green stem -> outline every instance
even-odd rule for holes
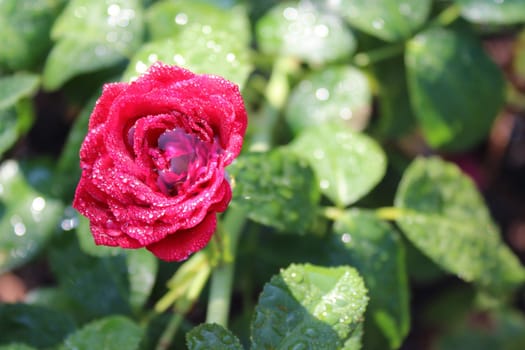
[[[431,21],[430,26],[436,25],[439,26],[447,26],[454,22],[454,21],[460,17],[461,13],[461,9],[459,5],[457,4],[453,4],[441,12],[436,18]]]
[[[404,49],[404,43],[399,43],[397,44],[389,45],[385,46],[366,52],[359,53],[354,56],[354,63],[356,66],[363,67],[400,55],[401,55]]]
[[[222,224],[220,232],[222,233],[221,239],[224,247],[222,260],[213,272],[211,280],[210,293],[206,321],[208,323],[216,323],[226,327],[228,322],[233,281],[233,276],[236,252],[238,243],[246,218],[245,212],[241,209],[236,207],[230,207],[226,214]]]
[[[385,220],[392,221],[396,220],[400,218],[406,214],[406,210],[401,209],[403,208],[391,207],[382,207],[384,208],[379,208],[375,210],[375,213],[378,218]]]
[[[175,311],[175,314],[171,318],[160,338],[155,349],[158,350],[165,350],[169,348],[176,333],[183,319],[183,315],[180,313]]]

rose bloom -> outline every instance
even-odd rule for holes
[[[76,190],[73,206],[90,220],[90,227],[96,244],[129,248],[145,247],[158,257],[167,261],[179,261],[187,258],[190,254],[203,248],[209,241],[216,228],[216,213],[225,210],[231,198],[231,189],[224,169],[240,152],[247,123],[247,117],[242,98],[236,85],[218,76],[195,74],[179,67],[156,63],[142,76],[132,83],[107,83],[89,119],[89,129],[80,151],[81,178]]]

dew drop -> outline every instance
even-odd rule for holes
[[[176,15],[174,19],[175,23],[179,25],[184,25],[188,23],[188,18],[187,14],[183,13],[180,13]]]
[[[325,88],[320,88],[316,90],[315,95],[317,99],[321,101],[325,101],[329,99],[330,95],[330,92]]]
[[[179,54],[175,54],[173,57],[174,62],[179,65],[184,65],[186,62],[183,56]]]
[[[341,241],[344,243],[350,243],[352,240],[352,238],[350,234],[348,233],[343,233],[343,235],[341,237]]]
[[[379,18],[380,19],[375,19],[372,23],[373,28],[377,29],[379,30],[384,28],[384,20]]]
[[[298,16],[298,12],[296,8],[288,7],[285,10],[284,8],[283,14],[284,18],[288,20],[289,21],[293,21],[297,20]]]
[[[324,179],[321,180],[319,185],[321,189],[325,190],[329,188],[330,186],[330,182],[328,180]]]

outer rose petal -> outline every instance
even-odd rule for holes
[[[146,248],[159,258],[166,261],[178,261],[186,259],[191,254],[205,247],[211,238],[216,228],[216,216],[214,213],[208,215],[200,224],[193,228],[185,230],[180,230],[153,244],[146,246]]]

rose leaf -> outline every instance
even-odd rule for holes
[[[285,112],[285,117],[292,130],[296,133],[307,127],[320,125],[327,122],[336,122],[344,126],[348,126],[357,131],[364,129],[367,125],[371,109],[371,93],[368,79],[361,71],[352,67],[338,66],[324,69],[311,74],[297,84],[291,93]]]
[[[299,265],[293,264],[273,277],[270,282],[266,284],[260,296],[251,327],[252,348],[288,349],[294,346],[307,345],[316,349],[336,349],[340,347],[360,330],[368,300],[366,288],[362,279],[356,270],[348,266],[344,266],[328,268],[307,264]]]
[[[201,324],[187,333],[186,338],[187,345],[189,350],[205,350],[210,349],[233,350],[241,350],[243,349],[238,338],[228,330],[217,324]]]
[[[366,313],[366,319],[364,337],[365,347],[368,342],[377,342],[376,336],[369,337],[369,327],[377,328],[387,340],[389,344],[374,348],[399,348],[408,332],[410,324],[409,303],[409,291],[405,260],[405,251],[399,234],[392,226],[376,217],[373,212],[362,210],[352,210],[347,212],[335,222],[329,250],[332,263],[337,265],[346,264],[355,267],[362,276],[369,291],[370,300]]]
[[[336,124],[329,124],[305,130],[292,142],[291,146],[294,151],[309,162],[317,176],[321,192],[338,205],[346,206],[355,202],[369,192],[383,178],[386,168],[386,158],[382,149],[374,140],[364,134],[343,128]]]
[[[106,318],[97,320],[86,325],[82,328],[67,337],[60,349],[63,350],[87,350],[94,349],[117,350],[125,349],[130,350],[138,349],[141,341],[143,330],[137,325],[126,317],[120,316],[111,316]]]
[[[396,221],[409,240],[439,266],[466,281],[471,282],[494,294],[499,295],[509,292],[525,281],[525,270],[510,249],[504,244],[484,202],[471,179],[461,173],[458,167],[437,158],[417,158],[406,170],[401,181],[395,197],[395,206],[403,211]]]
[[[525,7],[522,0],[507,0],[503,1],[487,0],[453,0],[460,6],[462,16],[471,22],[478,23],[500,25],[509,24],[517,24],[525,21]]]
[[[484,51],[478,39],[468,33],[444,28],[433,28],[422,32],[408,42],[405,56],[408,84],[412,108],[428,143],[433,147],[451,151],[465,150],[477,144],[486,137],[503,103],[504,83],[501,71]]]
[[[232,205],[238,206],[245,209],[249,218],[265,225],[274,227],[281,231],[304,233],[310,229],[315,218],[320,197],[314,174],[308,164],[286,149],[280,149],[267,153],[255,153],[241,156],[227,169],[234,180]]]

